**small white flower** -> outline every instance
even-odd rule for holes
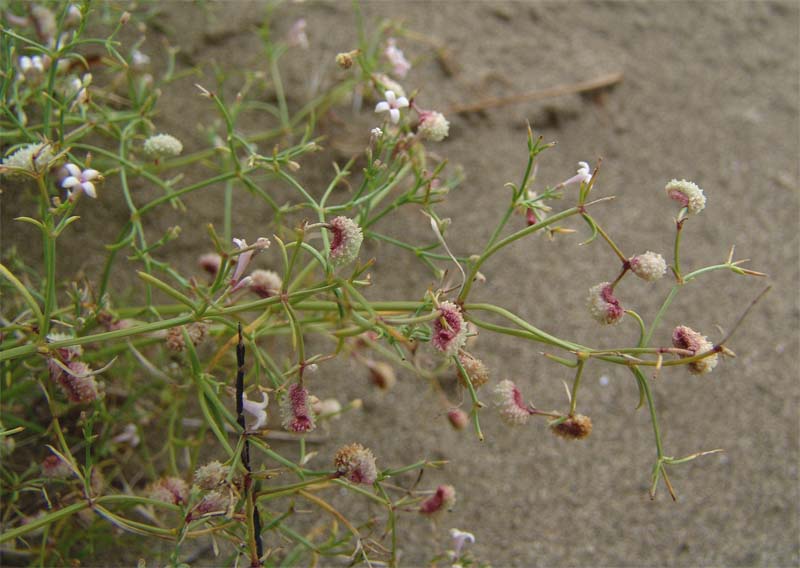
[[[69,163],[64,166],[70,175],[61,182],[62,187],[68,190],[70,200],[74,199],[76,195],[82,192],[93,198],[97,197],[95,186],[93,180],[102,181],[103,177],[97,170],[91,169],[81,170],[76,164]]]
[[[117,443],[128,443],[132,447],[136,447],[140,444],[140,439],[136,425],[132,423],[128,423],[124,429],[123,432],[112,438],[112,442]]]
[[[74,110],[75,106],[83,106],[87,104],[89,100],[89,93],[88,88],[92,80],[92,74],[87,73],[80,79],[76,77],[71,81],[69,93],[74,99],[70,110]]]
[[[269,400],[267,393],[262,392],[262,402],[257,402],[251,401],[247,399],[246,394],[243,398],[243,410],[256,419],[255,423],[248,428],[248,431],[258,431],[266,425],[267,421],[267,414],[265,409],[267,408]]]
[[[392,65],[394,74],[399,78],[403,79],[411,68],[411,64],[405,57],[403,51],[397,48],[395,39],[390,37],[387,41],[387,46],[385,49],[384,54]]]
[[[131,66],[135,69],[142,69],[149,65],[151,61],[150,57],[139,50],[139,49],[134,48],[131,53]]]
[[[21,56],[18,61],[19,68],[22,73],[22,80],[34,80],[40,78],[45,70],[45,64],[43,58],[39,54],[31,57],[27,56]]]
[[[82,14],[80,8],[74,4],[70,4],[67,11],[64,21],[64,26],[67,28],[73,28],[77,27],[80,23],[82,18]]]
[[[576,183],[588,183],[592,176],[591,168],[587,162],[581,161],[578,164],[578,169],[576,175],[575,175],[561,183],[556,187],[562,187]]]
[[[469,541],[470,545],[475,543],[475,538],[472,533],[460,530],[456,528],[451,528],[449,532],[453,540],[453,560],[455,561],[459,559],[461,554],[462,549],[465,543]]]
[[[383,133],[382,129],[378,127],[374,128],[370,130],[370,136],[372,142],[376,141],[382,137]]]
[[[400,118],[400,108],[404,108],[409,106],[409,101],[405,96],[397,97],[393,91],[387,90],[384,94],[386,100],[378,103],[375,108],[375,112],[389,112],[392,123],[397,124]]]

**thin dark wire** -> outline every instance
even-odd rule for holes
[[[250,447],[246,432],[246,426],[244,414],[244,381],[245,347],[243,339],[243,332],[241,322],[238,326],[238,341],[236,349],[237,363],[236,388],[236,402],[237,422],[241,427],[244,433],[245,437],[244,443],[242,449],[242,462],[248,474],[244,486],[249,487],[248,498],[252,500],[253,508],[253,518],[255,542],[258,559],[262,558],[263,552],[263,546],[261,534],[261,524],[258,506],[253,496],[258,489],[258,482],[250,488],[251,480]],[[261,566],[260,562],[256,565]]]

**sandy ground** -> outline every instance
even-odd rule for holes
[[[549,434],[542,423],[511,431],[490,412],[484,412],[485,443],[448,427],[441,408],[424,383],[406,375],[388,395],[366,389],[366,379],[320,378],[319,396],[364,397],[366,410],[343,423],[319,452],[328,461],[338,443],[355,439],[373,448],[382,467],[401,465],[422,457],[450,460],[448,467],[425,476],[425,484],[452,483],[458,490],[458,506],[434,526],[421,519],[402,519],[402,565],[422,565],[446,542],[450,526],[476,533],[476,556],[497,566],[798,566],[798,358],[800,318],[798,236],[800,21],[797,2],[590,3],[366,2],[365,17],[403,19],[411,30],[447,46],[457,73],[447,76],[424,45],[401,38],[400,45],[416,64],[404,85],[420,91],[420,104],[436,109],[623,72],[623,82],[598,100],[573,95],[503,107],[472,115],[451,115],[451,136],[436,149],[464,171],[466,179],[442,210],[454,220],[448,239],[457,253],[472,254],[486,241],[509,193],[502,184],[520,179],[525,163],[525,121],[559,146],[544,156],[538,175],[543,185],[571,176],[577,161],[604,158],[596,195],[616,195],[616,202],[598,207],[596,214],[627,254],[670,250],[674,209],[663,195],[663,184],[675,177],[696,180],[708,197],[707,210],[687,224],[683,261],[689,268],[723,261],[733,243],[738,258],[753,258],[752,267],[769,273],[773,289],[729,343],[739,358],[723,361],[711,375],[696,378],[681,370],[667,370],[654,384],[667,453],[677,456],[720,447],[726,451],[671,470],[680,500],[673,504],[661,485],[655,502],[648,499],[647,486],[655,449],[646,410],[635,410],[637,391],[631,376],[618,367],[589,366],[578,409],[595,421],[591,438],[571,444]],[[583,299],[589,286],[614,277],[617,263],[601,242],[579,248],[586,226],[572,222],[579,233],[550,242],[540,237],[515,244],[485,266],[486,281],[472,296],[502,305],[553,333],[592,345],[615,345],[636,340],[634,324],[599,330],[586,316]],[[258,3],[209,3],[205,14],[190,4],[169,3],[162,21],[167,36],[208,73],[211,60],[245,67],[263,65],[254,24],[261,20]],[[291,4],[276,11],[276,29],[284,31],[301,15],[307,19],[311,51],[286,58],[289,89],[300,101],[311,78],[333,74],[332,55],[355,47],[355,25],[349,3]],[[654,341],[666,344],[672,326],[683,323],[719,339],[750,301],[765,283],[718,271],[683,290]],[[474,351],[491,366],[494,380],[511,378],[542,408],[565,408],[565,369],[541,357],[539,345],[482,335]],[[367,250],[378,257],[375,298],[418,298],[432,282],[391,250],[376,246]],[[201,146],[194,123],[209,111],[192,90],[193,77],[175,84],[161,102],[163,128]],[[205,248],[199,227],[193,243],[191,226],[220,221],[221,192],[207,197],[180,220],[187,232],[172,250],[186,268]],[[322,124],[330,138],[353,136],[357,148],[376,119],[368,110],[354,118],[345,107]],[[665,281],[648,286],[626,280],[622,293],[646,317],[652,317],[670,285]],[[409,209],[382,230],[426,240],[430,236],[420,214]],[[261,234],[262,214],[243,203],[236,220],[244,234]],[[87,224],[75,234],[74,248],[90,246],[96,234]],[[125,217],[107,187],[100,201],[112,216]],[[153,226],[154,231],[175,222],[165,217]],[[84,266],[90,274],[97,266],[91,258]],[[6,243],[17,239],[4,229]]]

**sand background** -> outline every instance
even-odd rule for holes
[[[800,318],[798,236],[800,21],[797,2],[596,2],[365,2],[362,11],[369,22],[388,17],[404,21],[407,28],[447,47],[456,73],[447,75],[424,43],[398,35],[400,46],[415,64],[404,84],[425,108],[442,109],[488,97],[544,89],[622,71],[625,80],[599,99],[573,95],[513,105],[464,116],[452,114],[450,137],[433,149],[462,169],[466,179],[441,210],[454,221],[447,238],[458,254],[477,252],[491,232],[509,194],[503,183],[520,180],[525,164],[525,123],[559,145],[540,160],[539,183],[551,185],[573,174],[577,160],[604,161],[595,193],[618,198],[594,212],[627,254],[670,250],[675,209],[662,193],[665,183],[674,177],[694,180],[706,190],[708,208],[687,224],[682,261],[690,268],[724,261],[733,243],[738,258],[754,258],[751,267],[768,273],[773,289],[729,343],[739,358],[723,361],[711,375],[696,378],[681,370],[665,370],[653,385],[667,453],[677,456],[719,447],[727,451],[670,471],[680,499],[673,504],[661,484],[656,501],[647,498],[648,478],[656,454],[647,412],[638,409],[636,384],[624,369],[594,364],[588,368],[578,410],[593,417],[595,431],[588,440],[571,444],[549,434],[542,423],[511,431],[488,410],[483,416],[486,442],[448,428],[442,407],[424,382],[401,374],[398,386],[387,394],[369,389],[363,371],[340,373],[324,367],[316,389],[318,396],[363,397],[365,409],[337,426],[319,459],[329,460],[338,443],[357,440],[373,448],[383,468],[426,458],[451,460],[446,468],[426,474],[424,484],[451,483],[458,489],[458,506],[436,524],[406,517],[401,523],[402,565],[423,565],[446,542],[450,526],[476,533],[475,555],[497,566],[659,566],[663,565],[796,566],[800,562],[798,534],[798,359]],[[599,329],[584,313],[587,288],[615,276],[617,261],[601,242],[579,248],[586,226],[570,221],[579,234],[556,239],[532,238],[516,243],[485,265],[486,284],[476,285],[471,299],[498,303],[552,333],[598,347],[634,342],[637,331],[631,321],[611,330]],[[241,2],[195,4],[164,2],[160,33],[150,33],[142,49],[154,55],[162,35],[181,48],[181,66],[199,65],[205,74],[176,82],[162,96],[159,129],[181,136],[190,150],[205,146],[195,125],[212,112],[191,84],[211,83],[210,62],[235,70],[265,66],[257,35],[264,4]],[[311,50],[290,53],[282,60],[292,104],[301,104],[310,84],[337,76],[332,56],[355,47],[356,28],[350,3],[284,5],[274,12],[276,33],[284,33],[297,17],[306,17]],[[654,341],[667,344],[672,326],[684,323],[717,339],[766,283],[718,272],[685,287]],[[540,408],[565,408],[565,369],[541,357],[539,345],[483,333],[474,350],[491,367],[494,381],[511,377]],[[183,216],[172,211],[148,223],[154,235],[178,221],[185,233],[167,249],[179,266],[191,271],[196,256],[207,248],[201,227],[209,221],[221,226],[222,192],[208,191]],[[95,206],[102,214],[87,216],[70,237],[64,261],[95,275],[101,261],[96,238],[113,239],[108,224],[125,219],[126,211],[110,181]],[[325,187],[332,159],[343,160],[366,143],[368,129],[378,122],[368,107],[356,116],[345,106],[320,121],[330,150],[303,179]],[[411,259],[383,246],[365,250],[378,258],[371,298],[415,299],[433,282]],[[665,280],[652,285],[626,280],[619,290],[628,304],[651,318],[670,286]],[[431,237],[423,217],[410,207],[380,229],[420,242]],[[249,238],[268,233],[264,208],[243,198],[236,212],[237,229]],[[5,198],[3,242],[24,242],[26,229],[12,232],[7,221],[19,207]]]

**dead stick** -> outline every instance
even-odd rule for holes
[[[261,534],[261,526],[259,510],[253,494],[258,491],[258,487],[251,487],[252,480],[250,476],[251,472],[249,439],[247,439],[246,424],[244,414],[244,385],[245,347],[243,339],[242,323],[238,323],[238,340],[236,348],[237,364],[236,387],[236,402],[237,422],[241,428],[245,437],[241,456],[242,462],[247,472],[245,480],[245,490],[247,494],[247,498],[251,500],[253,509],[254,538],[256,547],[256,558],[251,559],[251,566],[262,566],[260,559],[263,554],[263,546]]]
[[[474,103],[452,106],[445,112],[453,114],[475,112],[522,102],[546,99],[576,93],[589,92],[619,84],[623,79],[623,72],[618,72],[599,77],[588,81],[557,86],[545,89],[516,94],[506,97],[492,97],[480,100]]]

